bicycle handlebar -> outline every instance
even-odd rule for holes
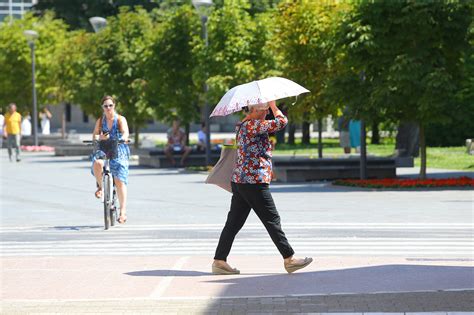
[[[83,140],[82,142],[86,144],[94,144],[105,140]],[[130,140],[124,141],[126,140],[118,140],[118,144],[130,144],[131,142]]]

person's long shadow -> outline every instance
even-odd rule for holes
[[[267,296],[296,295],[311,295],[345,293],[362,293],[430,291],[449,290],[474,290],[474,267],[447,266],[411,265],[383,265],[378,266],[333,270],[295,273],[290,275],[285,274],[245,277],[245,275],[230,278],[207,281],[204,282],[226,284],[220,293],[219,297],[234,296],[259,296],[263,293]]]
[[[210,272],[206,272],[186,270],[145,270],[141,271],[136,271],[123,273],[130,276],[149,277],[191,277],[210,276],[214,275]],[[267,275],[264,273],[254,274],[257,275]],[[249,273],[245,275],[255,275]]]

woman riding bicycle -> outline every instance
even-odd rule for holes
[[[117,221],[122,224],[126,222],[127,218],[126,214],[127,198],[127,189],[129,169],[129,163],[130,151],[127,143],[129,135],[129,128],[125,117],[116,113],[115,108],[115,102],[112,96],[106,96],[102,98],[103,116],[97,120],[92,136],[94,140],[103,140],[111,139],[124,140],[125,143],[118,143],[118,153],[116,157],[110,160],[110,169],[114,179],[120,205],[120,215]],[[95,193],[96,198],[102,198],[102,176],[104,161],[94,156],[92,168],[98,187]]]

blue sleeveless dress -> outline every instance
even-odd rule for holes
[[[118,144],[118,157],[114,159],[110,160],[110,168],[113,176],[118,179],[122,182],[127,185],[128,184],[129,166],[130,150],[128,144]],[[122,139],[122,135],[119,129],[118,124],[118,115],[115,113],[114,120],[110,131],[107,125],[106,118],[102,119],[102,124],[101,128],[104,132],[108,131],[111,138]],[[96,159],[96,155],[92,155],[92,164]],[[92,167],[91,172],[93,176],[93,165]]]

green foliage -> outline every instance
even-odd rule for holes
[[[199,110],[197,103],[200,87],[196,86],[192,78],[193,71],[197,65],[197,59],[193,51],[194,46],[200,34],[200,28],[199,18],[192,6],[186,5],[167,9],[161,16],[162,21],[153,40],[146,66],[146,73],[150,80],[147,90],[147,97],[155,110],[157,118],[161,120],[172,120],[176,114],[185,124],[194,121],[198,118]]]
[[[80,54],[83,54],[83,58],[73,58],[67,59],[72,63],[71,68],[78,69],[77,83],[71,84],[73,98],[86,112],[99,116],[101,112],[100,99],[105,95],[112,95],[116,98],[118,105],[118,111],[126,117],[130,125],[135,128],[141,127],[153,114],[152,110],[148,105],[145,92],[148,82],[145,72],[146,59],[149,54],[149,49],[152,43],[152,35],[154,28],[151,16],[145,11],[138,8],[133,12],[123,7],[117,16],[108,19],[108,26],[97,34],[91,34],[77,33],[76,37],[72,37],[70,41],[82,44]]]
[[[347,105],[355,117],[390,125],[406,119],[420,122],[426,129],[429,144],[458,144],[474,134],[474,27],[473,21],[474,3],[467,1],[371,1],[343,2],[337,1],[217,0],[208,21],[209,46],[200,38],[201,24],[191,1],[155,0],[142,7],[118,8],[124,5],[134,5],[143,1],[69,1],[41,0],[37,7],[52,7],[63,21],[40,9],[42,17],[26,16],[22,20],[4,21],[0,26],[0,102],[3,107],[14,100],[23,112],[31,105],[31,61],[30,50],[23,35],[24,29],[36,29],[40,36],[36,43],[38,100],[40,105],[53,104],[65,101],[80,104],[84,110],[97,116],[101,113],[99,101],[104,94],[111,94],[118,98],[119,111],[127,117],[131,125],[137,128],[153,117],[165,121],[177,115],[186,122],[196,121],[204,101],[203,87],[206,82],[209,87],[208,100],[211,105],[216,103],[228,89],[236,85],[274,75],[287,77],[307,87],[312,92],[300,97],[289,113],[293,121],[320,119]],[[108,26],[98,34],[83,30],[69,31],[66,22],[76,28],[89,28],[87,18],[93,15],[108,16]]]
[[[32,105],[31,52],[26,39],[23,34],[24,30],[32,29],[38,32],[39,36],[35,43],[36,86],[39,106],[57,103],[61,96],[58,86],[58,79],[57,72],[61,66],[54,57],[62,50],[67,34],[67,26],[60,20],[54,19],[53,13],[48,13],[39,19],[28,14],[22,20],[6,20],[0,24],[0,70],[0,87],[0,104],[6,105],[10,102],[16,102],[20,111],[31,110]]]
[[[277,6],[277,5],[282,0],[247,0],[247,4],[244,8],[249,14],[253,16],[262,13],[266,12]],[[231,2],[228,0],[213,0],[214,5],[218,8],[220,8],[227,2]]]
[[[361,2],[345,21],[340,30],[340,42],[343,46],[342,71],[332,84],[336,87],[333,95],[338,95],[337,101],[349,105],[357,115],[369,120],[374,116],[381,116],[397,120],[404,119],[414,120],[424,124],[446,120],[444,114],[447,108],[454,108],[456,101],[455,95],[460,88],[459,84],[462,73],[461,57],[468,47],[466,38],[468,26],[472,19],[472,13],[468,3],[454,1],[450,2],[372,1]]]
[[[311,93],[301,96],[295,106],[291,108],[289,113],[294,119],[308,121],[325,117],[330,114],[336,114],[338,104],[327,98],[327,91],[328,83],[335,72],[335,59],[336,53],[335,38],[336,32],[340,24],[344,11],[350,9],[347,5],[334,2],[322,2],[302,1],[300,2],[285,2],[280,5],[276,18],[276,29],[272,43],[273,48],[279,55],[278,60],[280,61],[282,70],[286,77],[295,81],[309,89]]]
[[[254,19],[246,10],[249,6],[249,2],[244,0],[237,1],[226,1],[222,7],[215,10],[209,18],[209,46],[206,50],[202,41],[196,45],[194,51],[199,59],[193,78],[199,87],[206,81],[209,86],[208,96],[210,104],[216,104],[225,92],[233,86],[254,80],[261,79],[271,74],[275,74],[275,69],[273,56],[270,52],[265,50],[265,46],[270,37],[271,18],[265,14],[258,14]]]
[[[427,141],[428,145],[435,146],[454,146],[464,144],[465,139],[473,138],[474,134],[474,22],[471,22],[469,29],[468,36],[469,46],[467,51],[462,53],[459,79],[457,79],[460,87],[456,93],[454,101],[450,107],[446,106],[443,115],[447,118],[445,123],[434,123],[426,127]],[[472,12],[474,12],[474,3],[471,3]]]

